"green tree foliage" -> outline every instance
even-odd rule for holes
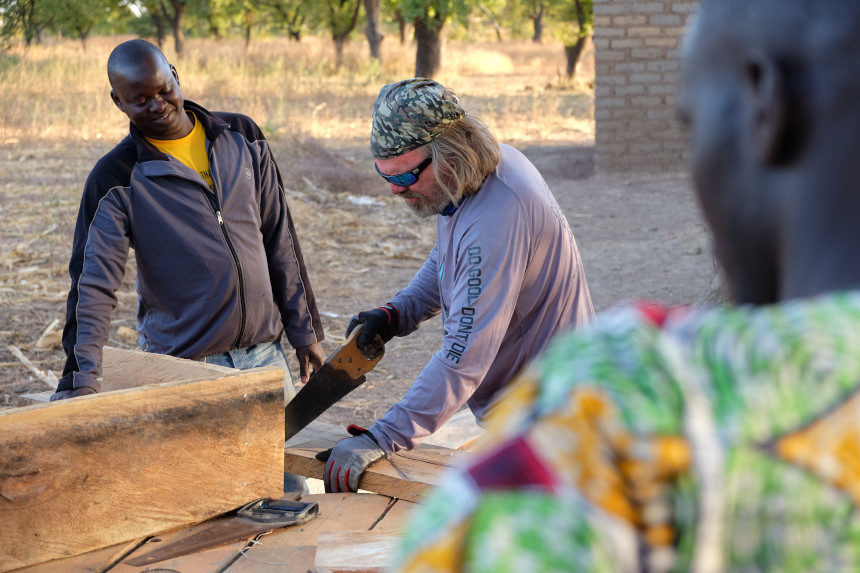
[[[406,35],[406,25],[407,23],[402,10],[402,0],[381,0],[381,11],[383,16],[389,15],[393,21],[397,23],[399,32],[399,41],[401,45],[405,43]]]
[[[362,5],[362,0],[319,0],[312,3],[313,9],[308,13],[311,17],[324,26],[331,35],[335,49],[335,65],[339,69],[343,62],[343,51],[349,36],[356,27],[360,10]]]
[[[307,23],[308,15],[312,7],[312,2],[308,0],[257,0],[256,3],[262,17],[272,24],[275,29],[284,29],[292,40],[300,41],[302,33]]]
[[[116,1],[92,0],[44,0],[45,8],[53,17],[53,28],[67,37],[79,39],[85,49],[87,40],[91,33],[101,25],[120,20],[129,13],[126,7],[121,5]]]
[[[22,33],[26,46],[39,42],[41,34],[53,22],[53,16],[46,8],[44,0],[0,0],[0,19],[2,23],[0,27],[0,38],[6,44],[18,35]]]

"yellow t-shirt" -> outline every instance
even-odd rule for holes
[[[210,174],[208,157],[206,147],[205,131],[195,115],[191,113],[194,123],[192,131],[185,137],[174,140],[158,140],[147,137],[146,139],[162,152],[171,155],[201,175],[211,189],[213,186],[213,181]]]

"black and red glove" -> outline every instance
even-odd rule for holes
[[[346,337],[360,324],[365,325],[356,342],[359,350],[366,351],[372,344],[377,334],[385,344],[399,332],[399,311],[391,303],[375,309],[361,312],[351,319],[346,332]]]
[[[371,432],[352,423],[347,429],[352,436],[339,441],[332,449],[321,452],[316,455],[316,459],[326,462],[323,477],[326,492],[331,493],[357,491],[360,478],[369,465],[386,455]]]

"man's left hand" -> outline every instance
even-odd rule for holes
[[[320,343],[317,342],[310,345],[296,348],[295,350],[300,369],[300,376],[302,384],[307,383],[312,372],[315,372],[323,366],[326,358]]]
[[[367,467],[385,455],[373,436],[369,431],[351,424],[347,429],[354,436],[338,441],[332,449],[317,454],[317,459],[327,462],[324,471],[323,478],[326,493],[349,492],[357,492],[359,480]]]

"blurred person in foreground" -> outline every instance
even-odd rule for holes
[[[302,382],[326,360],[320,344],[323,331],[277,167],[268,144],[256,122],[238,113],[211,112],[183,98],[177,72],[157,47],[141,39],[120,43],[111,53],[107,65],[113,103],[130,119],[130,133],[95,165],[86,182],[77,219],[69,271],[72,279],[62,344],[68,358],[54,400],[95,393],[101,390],[102,356],[130,248],[136,250],[139,345],[143,350],[243,369],[272,364],[285,369],[285,390],[288,399],[295,393],[281,339],[284,331],[299,360]]]
[[[556,339],[490,412],[486,437],[462,467],[448,475],[413,518],[396,566],[405,571],[859,571],[860,559],[860,267],[860,3],[853,0],[703,0],[685,39],[680,114],[691,130],[693,183],[739,307],[706,310],[672,309],[642,303],[602,314],[595,327]]]
[[[589,321],[594,313],[580,256],[567,220],[537,169],[517,149],[499,144],[487,125],[462,107],[457,97],[447,88],[429,79],[415,78],[382,87],[373,109],[371,147],[377,172],[389,183],[391,192],[402,198],[420,217],[436,216],[437,242],[422,266],[410,283],[382,307],[359,313],[350,323],[348,333],[359,324],[365,324],[357,343],[361,349],[378,336],[385,341],[414,332],[422,322],[441,313],[444,329],[441,347],[431,358],[405,396],[367,430],[353,428],[354,436],[341,441],[334,447],[323,474],[328,491],[356,491],[361,474],[369,464],[389,453],[414,448],[466,403],[478,420],[525,363],[538,355],[554,335]]]

